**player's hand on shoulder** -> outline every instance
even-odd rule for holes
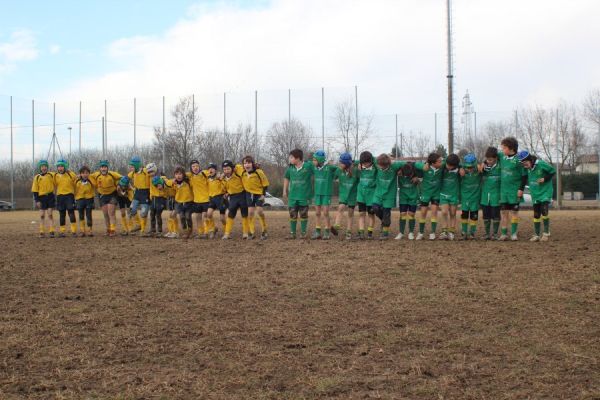
[[[465,172],[464,168],[460,168],[459,170],[459,174],[462,178],[463,177],[465,176]]]

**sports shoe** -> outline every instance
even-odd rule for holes
[[[415,238],[415,236],[413,232],[409,232],[408,236],[408,240],[414,240]]]
[[[503,234],[496,240],[501,241],[506,241],[508,240],[508,236],[504,234]]]
[[[448,238],[448,234],[446,232],[442,231],[439,236],[438,239],[439,240],[447,240]],[[430,234],[430,240],[434,240],[435,238],[435,234],[433,238],[432,238]]]
[[[45,234],[44,232],[40,232],[38,235],[39,238],[45,238]]]
[[[423,233],[418,233],[415,239],[416,240],[422,240],[424,236]]]
[[[209,234],[209,239],[211,239],[211,240],[215,238],[215,233],[217,232],[213,231],[210,231]]]
[[[242,236],[242,240],[247,240],[248,238],[248,234],[243,234]]]
[[[79,235],[75,232],[71,232],[71,237],[76,237]]]
[[[475,234],[471,233],[470,233],[467,235],[467,239],[470,240],[476,240]]]
[[[246,238],[246,240],[253,240],[255,238],[254,234],[249,234]]]
[[[132,233],[137,232],[141,230],[141,226],[140,226],[136,224],[136,225],[133,226],[130,231]]]
[[[222,240],[230,240],[231,238],[232,237],[228,234],[224,234],[221,239]]]
[[[192,235],[192,230],[190,229],[188,229],[184,232],[183,237],[185,239],[190,239]]]
[[[261,232],[260,239],[261,240],[265,240],[269,237],[268,236],[267,232]]]
[[[79,237],[85,237],[86,235],[86,233],[84,232],[79,232],[78,236],[76,233],[75,235]]]
[[[463,232],[461,232],[459,240],[464,241],[468,240],[469,239],[468,235]]]
[[[172,237],[171,236],[172,232],[166,232],[163,236],[163,237],[168,238]]]
[[[330,233],[328,232],[324,232],[322,236],[322,240],[330,240]]]
[[[296,238],[296,233],[290,233],[288,237],[286,238],[289,240],[295,240]]]
[[[359,231],[357,236],[359,240],[365,240],[365,237],[364,232],[361,232]]]
[[[300,239],[307,239],[308,237],[308,236],[307,232],[301,232],[300,235]]]
[[[321,235],[320,232],[319,232],[315,230],[312,234],[310,238],[312,240],[316,240],[321,239]]]
[[[108,234],[109,237],[115,237],[116,235],[116,231],[112,230],[110,230]]]
[[[429,240],[435,240],[436,238],[436,234],[434,233],[430,233],[429,236]]]
[[[373,233],[373,231],[368,231],[367,234],[366,239],[368,240],[372,240],[374,238]]]
[[[59,238],[65,238],[66,236],[67,235],[63,232],[60,232],[59,234]]]
[[[92,230],[88,231],[86,235],[89,237],[93,237],[94,235],[92,231],[90,231]]]
[[[518,237],[517,234],[513,234],[512,236],[511,234],[511,241],[518,241]]]
[[[200,239],[207,239],[208,237],[208,235],[203,233],[201,234],[199,234],[198,237]]]
[[[448,240],[453,241],[455,238],[455,236],[453,232],[449,232],[447,236],[448,238]]]
[[[379,236],[379,240],[381,241],[385,241],[389,239],[389,235],[387,234],[382,234]]]
[[[345,240],[352,240],[352,232],[350,231],[346,231],[345,236]]]
[[[51,232],[49,232],[49,236],[50,238],[54,238],[55,236],[55,232],[53,231]]]
[[[338,234],[338,227],[334,226],[331,226],[330,231],[331,229],[331,233],[335,236],[339,235]]]
[[[540,237],[537,235],[535,235],[531,237],[529,241],[532,242],[538,242],[540,241]]]
[[[148,231],[150,232],[141,232],[141,237],[152,237],[154,236],[154,232],[152,231]]]
[[[405,236],[401,233],[397,233],[399,234],[395,237],[395,240],[400,240]]]
[[[540,241],[545,242],[549,241],[550,235],[549,233],[544,233],[540,239]]]
[[[480,237],[480,240],[484,241],[488,241],[492,239],[491,233],[490,235],[484,234],[484,235]]]

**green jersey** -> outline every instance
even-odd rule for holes
[[[359,178],[357,194],[357,202],[362,203],[368,206],[372,206],[376,187],[377,168],[374,166],[368,169],[359,169]]]
[[[527,176],[527,172],[524,168],[516,155],[510,156],[505,156],[502,152],[499,155],[499,160],[501,172],[500,191],[500,204],[518,204],[522,200],[518,198],[518,191],[523,187],[523,177]]]
[[[536,160],[532,168],[527,170],[528,176],[528,182],[533,204],[535,204],[552,201],[553,191],[552,177],[556,172],[553,166],[541,159],[536,159]],[[544,183],[538,183],[539,178],[544,178]]]
[[[350,172],[337,168],[335,176],[338,180],[339,184],[339,203],[348,205],[353,206],[356,204],[357,192],[357,188],[359,176],[358,170],[355,166],[351,168]]]
[[[398,176],[399,196],[399,204],[401,205],[405,204],[406,205],[416,206],[418,204],[419,194],[419,188],[418,184],[413,183],[413,177]]]
[[[325,164],[320,167],[314,167],[314,194],[322,196],[331,196],[333,191],[333,183],[336,172],[339,168],[337,166],[329,164]]]
[[[390,165],[390,167],[385,170],[377,167],[376,182],[376,187],[373,202],[385,208],[393,208],[396,206],[397,182],[397,178],[398,170],[406,163],[402,161],[396,161]]]
[[[478,211],[479,209],[481,193],[481,175],[475,167],[472,172],[465,171],[465,175],[461,177],[460,187],[461,207],[462,211]]]
[[[451,170],[444,168],[442,178],[442,183],[440,191],[440,204],[458,204],[460,196],[460,177],[458,168]]]
[[[482,179],[481,198],[480,203],[484,206],[489,206],[496,207],[500,205],[501,172],[499,162],[491,166],[484,165],[482,173]]]
[[[441,168],[437,169],[430,166],[426,172],[424,169],[426,163],[422,162],[418,162],[414,164],[416,169],[423,172],[423,179],[421,185],[421,190],[420,201],[423,203],[428,203],[432,200],[440,201],[440,191],[442,184],[443,171],[445,167],[444,163]]]
[[[315,168],[312,162],[304,162],[300,168],[296,168],[294,165],[290,165],[287,169],[284,177],[289,180],[289,192],[288,199],[291,201],[306,201],[312,199],[312,180]]]

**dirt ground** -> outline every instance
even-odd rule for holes
[[[451,399],[600,398],[600,211],[552,211],[552,239],[549,243],[509,242],[344,242],[286,241],[287,219],[285,212],[268,213],[272,237],[264,242],[150,239],[135,237],[103,238],[100,214],[96,214],[96,238],[38,239],[35,212],[0,213],[0,238],[3,246],[0,264],[0,399],[221,399],[406,398]],[[531,212],[523,212],[522,239],[531,235]]]

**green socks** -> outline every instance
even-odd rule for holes
[[[544,233],[548,234],[551,232],[549,231],[550,225],[550,220],[548,216],[546,216],[542,217],[542,218],[544,229]]]
[[[308,220],[306,219],[302,219],[300,220],[301,232],[303,234],[305,234],[307,230]]]
[[[297,226],[297,219],[290,219],[290,231],[292,234],[296,234]]]
[[[489,236],[491,232],[491,220],[487,219],[485,221],[484,219],[484,224],[485,232],[486,236]]]

